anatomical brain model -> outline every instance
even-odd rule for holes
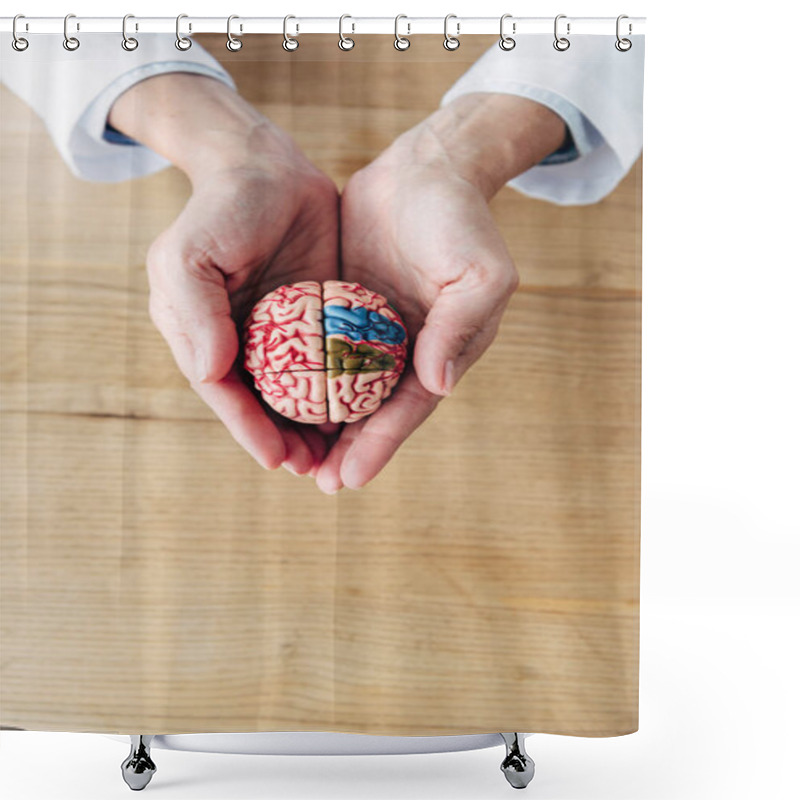
[[[245,325],[244,344],[245,367],[252,375],[265,401],[283,416],[303,423],[353,422],[374,412],[391,393],[405,367],[407,333],[400,317],[382,296],[358,284],[339,281],[314,282],[308,281],[283,286],[266,295],[255,305]]]

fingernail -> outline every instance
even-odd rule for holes
[[[331,495],[335,495],[341,487],[338,484],[337,480],[329,475],[325,475],[322,479],[316,481],[319,489],[326,494]]]
[[[294,469],[292,465],[291,466],[288,462],[284,462],[282,465],[286,470],[295,475],[299,477],[300,473]]]
[[[445,365],[444,374],[444,384],[443,388],[445,393],[449,395],[452,391],[455,383],[454,366],[454,360],[448,360]]]

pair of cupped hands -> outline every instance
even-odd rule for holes
[[[180,215],[154,242],[147,253],[151,318],[169,345],[181,371],[238,442],[265,469],[285,468],[298,475],[311,475],[324,493],[360,488],[372,480],[493,341],[508,301],[518,285],[518,274],[487,203],[507,180],[560,146],[564,134],[563,121],[532,101],[508,95],[476,94],[460,97],[399,137],[373,161],[353,174],[339,194],[336,184],[305,156],[295,141],[219,80],[179,73],[154,77],[134,86],[117,100],[109,117],[110,124],[168,158],[189,176],[193,193]],[[251,308],[264,294],[283,284],[331,279],[357,282],[385,296],[400,312],[410,336],[409,364],[390,398],[373,414],[352,424],[296,424],[265,407],[243,376],[239,357],[241,328]]]

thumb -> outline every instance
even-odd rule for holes
[[[434,302],[416,339],[414,354],[415,371],[423,387],[434,394],[448,395],[470,366],[478,360],[495,338],[504,310],[519,281],[512,265],[510,270],[504,269],[496,274],[467,275],[455,283],[447,284]]]
[[[183,374],[192,382],[214,382],[222,379],[231,369],[238,353],[239,343],[236,327],[230,315],[230,303],[222,272],[212,265],[198,264],[167,250],[155,248],[148,254],[147,268],[151,291],[149,308],[151,318],[169,345],[175,359]]]

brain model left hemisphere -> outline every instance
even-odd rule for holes
[[[255,306],[245,324],[244,339],[244,363],[265,401],[283,416],[302,423],[354,422],[373,413],[391,393],[405,367],[408,336],[401,318],[384,297],[358,284],[338,281],[315,282],[306,281],[280,287],[262,298]]]

